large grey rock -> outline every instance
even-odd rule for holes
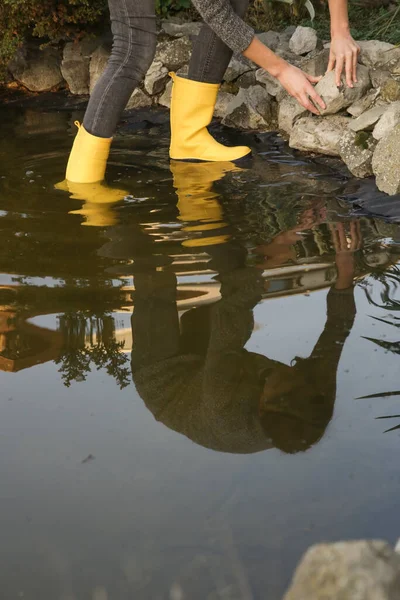
[[[358,117],[361,115],[371,107],[379,96],[379,90],[370,89],[365,96],[356,101],[347,108],[347,112],[354,117]]]
[[[192,44],[189,38],[185,36],[171,41],[170,40],[162,42],[157,46],[156,53],[153,61],[161,62],[168,70],[176,71],[177,70],[189,62],[192,46]]]
[[[173,20],[163,20],[161,26],[162,30],[168,35],[172,37],[183,37],[185,36],[189,37],[198,35],[202,26],[202,22],[176,22]]]
[[[303,117],[296,121],[291,132],[289,143],[290,147],[300,150],[333,156],[339,156],[340,152],[338,146],[340,139],[348,128],[349,118],[337,115],[323,118],[311,116]]]
[[[257,84],[256,75],[256,71],[252,70],[242,74],[235,82],[239,89],[241,88],[245,88],[246,89],[253,86]]]
[[[145,92],[138,87],[133,93],[126,107],[126,110],[130,110],[132,109],[148,107],[152,105],[152,100],[144,93]]]
[[[273,115],[270,97],[264,88],[259,85],[256,85],[246,90],[242,89],[228,105],[226,115],[222,121],[224,125],[241,129],[254,129],[260,131],[269,131],[275,129],[276,125],[273,119]]]
[[[368,67],[374,67],[382,62],[387,54],[388,51],[394,48],[394,45],[376,40],[369,40],[367,41],[361,41],[357,42],[361,49],[359,57],[359,62],[364,65]]]
[[[255,73],[256,81],[263,85],[268,93],[272,96],[276,97],[286,93],[285,89],[283,87],[278,80],[271,75],[266,71],[260,67]]]
[[[230,103],[235,99],[235,95],[226,92],[220,91],[218,95],[216,105],[215,104],[214,116],[218,118],[223,118],[226,116]]]
[[[281,34],[272,30],[258,34],[257,33],[257,38],[265,45],[270,49],[275,52],[281,42]]]
[[[304,58],[301,64],[302,70],[309,74],[317,77],[326,75],[325,74],[328,66],[330,53],[330,49],[325,49],[321,50],[317,50],[312,52]]]
[[[387,107],[385,111],[373,130],[373,137],[377,140],[379,140],[390,133],[396,126],[400,124],[400,101],[395,102]]]
[[[315,89],[322,98],[326,104],[326,109],[320,111],[322,115],[326,115],[335,114],[341,110],[346,108],[362,97],[371,87],[371,82],[369,76],[369,71],[367,67],[358,64],[357,73],[358,82],[354,84],[353,88],[348,87],[342,76],[342,84],[340,88],[337,87],[335,81],[335,72],[333,71],[326,74],[320,82],[316,85]]]
[[[363,131],[371,129],[377,123],[384,113],[387,108],[387,105],[380,105],[372,108],[368,110],[355,119],[350,122],[349,127],[353,132]]]
[[[352,131],[346,131],[339,141],[338,149],[341,157],[350,171],[355,177],[362,178],[368,177],[372,175],[372,157],[377,143],[370,134],[360,133],[356,133]]]
[[[95,49],[99,44],[98,40],[93,40],[89,39],[78,42],[70,42],[65,45],[63,55],[63,59],[61,65],[61,72],[72,94],[80,95],[89,93],[90,87],[90,71],[89,73],[90,58]]]
[[[280,102],[278,112],[278,127],[280,131],[288,135],[290,135],[295,122],[300,117],[306,114],[307,111],[298,103],[296,99],[290,96],[287,96]]]
[[[307,27],[298,26],[294,32],[290,40],[289,45],[290,50],[295,54],[300,55],[306,54],[316,49],[317,48],[318,40],[317,33],[313,28]]]
[[[166,83],[168,79],[168,69],[159,61],[153,61],[146,75],[144,82],[144,87],[147,93],[151,95],[155,95],[161,93],[165,88]]]
[[[382,58],[376,66],[384,69],[388,71],[393,74],[400,74],[400,47],[393,47],[392,49],[384,53]]]
[[[36,92],[41,92],[48,91],[58,86],[63,82],[63,78],[60,67],[61,63],[61,58],[59,52],[53,48],[48,47],[41,50],[36,48],[26,49],[26,48],[19,51],[11,62],[8,67],[14,79],[31,91]]]
[[[252,70],[248,63],[241,58],[242,57],[233,56],[229,64],[224,76],[224,81],[228,82],[232,82],[239,78],[242,75]]]
[[[355,541],[353,542],[341,542],[333,544],[323,544],[312,547],[305,555],[296,572],[291,586],[283,600],[400,600],[400,558],[384,541]]]
[[[89,70],[90,74],[90,92],[91,94],[97,82],[103,73],[107,66],[110,57],[111,51],[109,47],[105,45],[100,45],[95,51],[92,55],[90,62],[90,66]]]
[[[387,194],[392,195],[400,193],[400,125],[398,125],[387,135],[382,138],[378,143],[374,154],[372,163],[373,171],[376,177],[376,183],[379,189]]]
[[[381,86],[381,90],[380,92],[383,99],[388,102],[394,102],[400,99],[400,82],[394,79],[389,79]]]
[[[373,88],[380,89],[388,80],[392,80],[393,78],[392,74],[388,70],[378,67],[379,68],[370,69],[370,77]]]
[[[165,90],[158,100],[158,104],[167,108],[170,108],[171,104],[171,99],[173,83],[172,80],[167,83]]]

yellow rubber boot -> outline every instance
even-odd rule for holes
[[[78,131],[70,155],[67,167],[66,178],[63,182],[56,184],[56,189],[68,191],[73,199],[81,200],[85,203],[82,208],[69,214],[81,214],[85,219],[83,225],[98,226],[109,226],[115,224],[116,218],[111,206],[124,199],[128,192],[124,190],[109,187],[104,181],[104,177],[111,146],[112,138],[101,138],[89,134],[81,124],[75,121]]]
[[[175,160],[216,162],[221,161],[236,161],[250,154],[250,148],[243,146],[227,147],[217,142],[210,134],[207,129],[212,120],[220,84],[212,84],[199,82],[183,78],[174,73],[170,73],[173,83],[170,115],[171,113],[171,134],[170,157]]]
[[[66,174],[66,179],[71,182],[78,183],[93,183],[102,181],[104,178],[107,162],[109,156],[112,138],[102,138],[94,136],[87,132],[83,125],[76,121],[75,124],[78,128],[78,132],[75,138],[68,162]]]
[[[171,161],[170,167],[173,175],[173,182],[178,198],[179,220],[186,223],[182,231],[188,232],[188,239],[181,244],[187,247],[195,247],[215,245],[225,243],[230,237],[224,230],[227,226],[223,219],[223,215],[218,193],[213,190],[213,184],[224,177],[227,172],[242,170],[231,162],[205,163],[192,163],[176,161]]]

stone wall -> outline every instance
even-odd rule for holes
[[[234,57],[228,67],[218,100],[215,114],[228,127],[266,132],[279,130],[292,147],[303,151],[341,157],[353,175],[360,178],[375,175],[379,189],[389,194],[400,194],[400,49],[390,44],[377,41],[360,42],[361,52],[358,69],[358,83],[352,88],[336,87],[333,73],[325,74],[329,56],[329,44],[319,40],[313,28],[289,27],[281,33],[270,31],[257,35],[263,42],[278,54],[310,74],[324,77],[315,87],[327,105],[320,117],[313,116],[302,108],[267,72],[240,56]],[[101,38],[66,44],[62,54],[50,48],[40,51],[36,49],[23,49],[10,65],[9,69],[14,79],[33,92],[45,91],[58,86],[67,86],[72,94],[89,94],[106,66],[110,53],[110,42]],[[167,73],[172,70],[186,75],[193,41],[198,32],[201,24],[170,20],[162,22],[155,58],[140,89],[135,90],[128,104],[128,109],[158,105],[169,107],[172,84]]]

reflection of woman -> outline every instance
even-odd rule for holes
[[[336,373],[344,343],[351,329],[355,314],[352,280],[352,254],[347,260],[348,248],[341,245],[343,227],[338,224],[339,239],[335,240],[338,253],[338,281],[328,294],[326,325],[310,357],[298,360],[292,367],[244,349],[254,327],[252,309],[261,298],[265,283],[257,269],[243,266],[243,256],[237,248],[230,248],[229,244],[206,248],[212,257],[212,266],[220,272],[221,300],[211,305],[194,309],[183,315],[180,329],[176,303],[176,278],[171,272],[156,272],[135,277],[135,310],[132,319],[134,346],[132,356],[132,373],[139,393],[156,418],[201,445],[214,450],[237,453],[257,452],[274,446],[288,452],[304,451],[321,438],[332,416],[336,392]]]
[[[325,106],[311,84],[319,80],[304,73],[275,54],[261,43],[243,19],[248,5],[248,0],[192,0],[205,22],[197,39],[189,66],[189,74],[187,79],[173,75],[174,82],[171,107],[171,141],[170,154],[173,159],[212,161],[236,161],[251,152],[247,147],[228,148],[216,142],[206,130],[212,118],[219,86],[233,52],[240,53],[265,69],[280,81],[284,88],[309,110],[319,114],[311,99],[321,107]],[[83,122],[76,138],[67,169],[67,181],[77,183],[96,183],[103,179],[111,143],[118,121],[134,89],[140,84],[153,60],[156,47],[156,21],[154,0],[109,0],[112,28],[114,39],[112,54],[106,70],[94,89]],[[330,0],[332,22],[332,41],[330,70],[337,64],[338,79],[345,66],[348,85],[352,85],[356,78],[356,66],[358,49],[349,32],[346,0]]]

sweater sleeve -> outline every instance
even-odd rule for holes
[[[200,14],[203,20],[226,45],[234,52],[239,54],[246,50],[253,40],[255,36],[254,30],[241,18],[236,14],[229,0],[192,0],[193,4]]]

